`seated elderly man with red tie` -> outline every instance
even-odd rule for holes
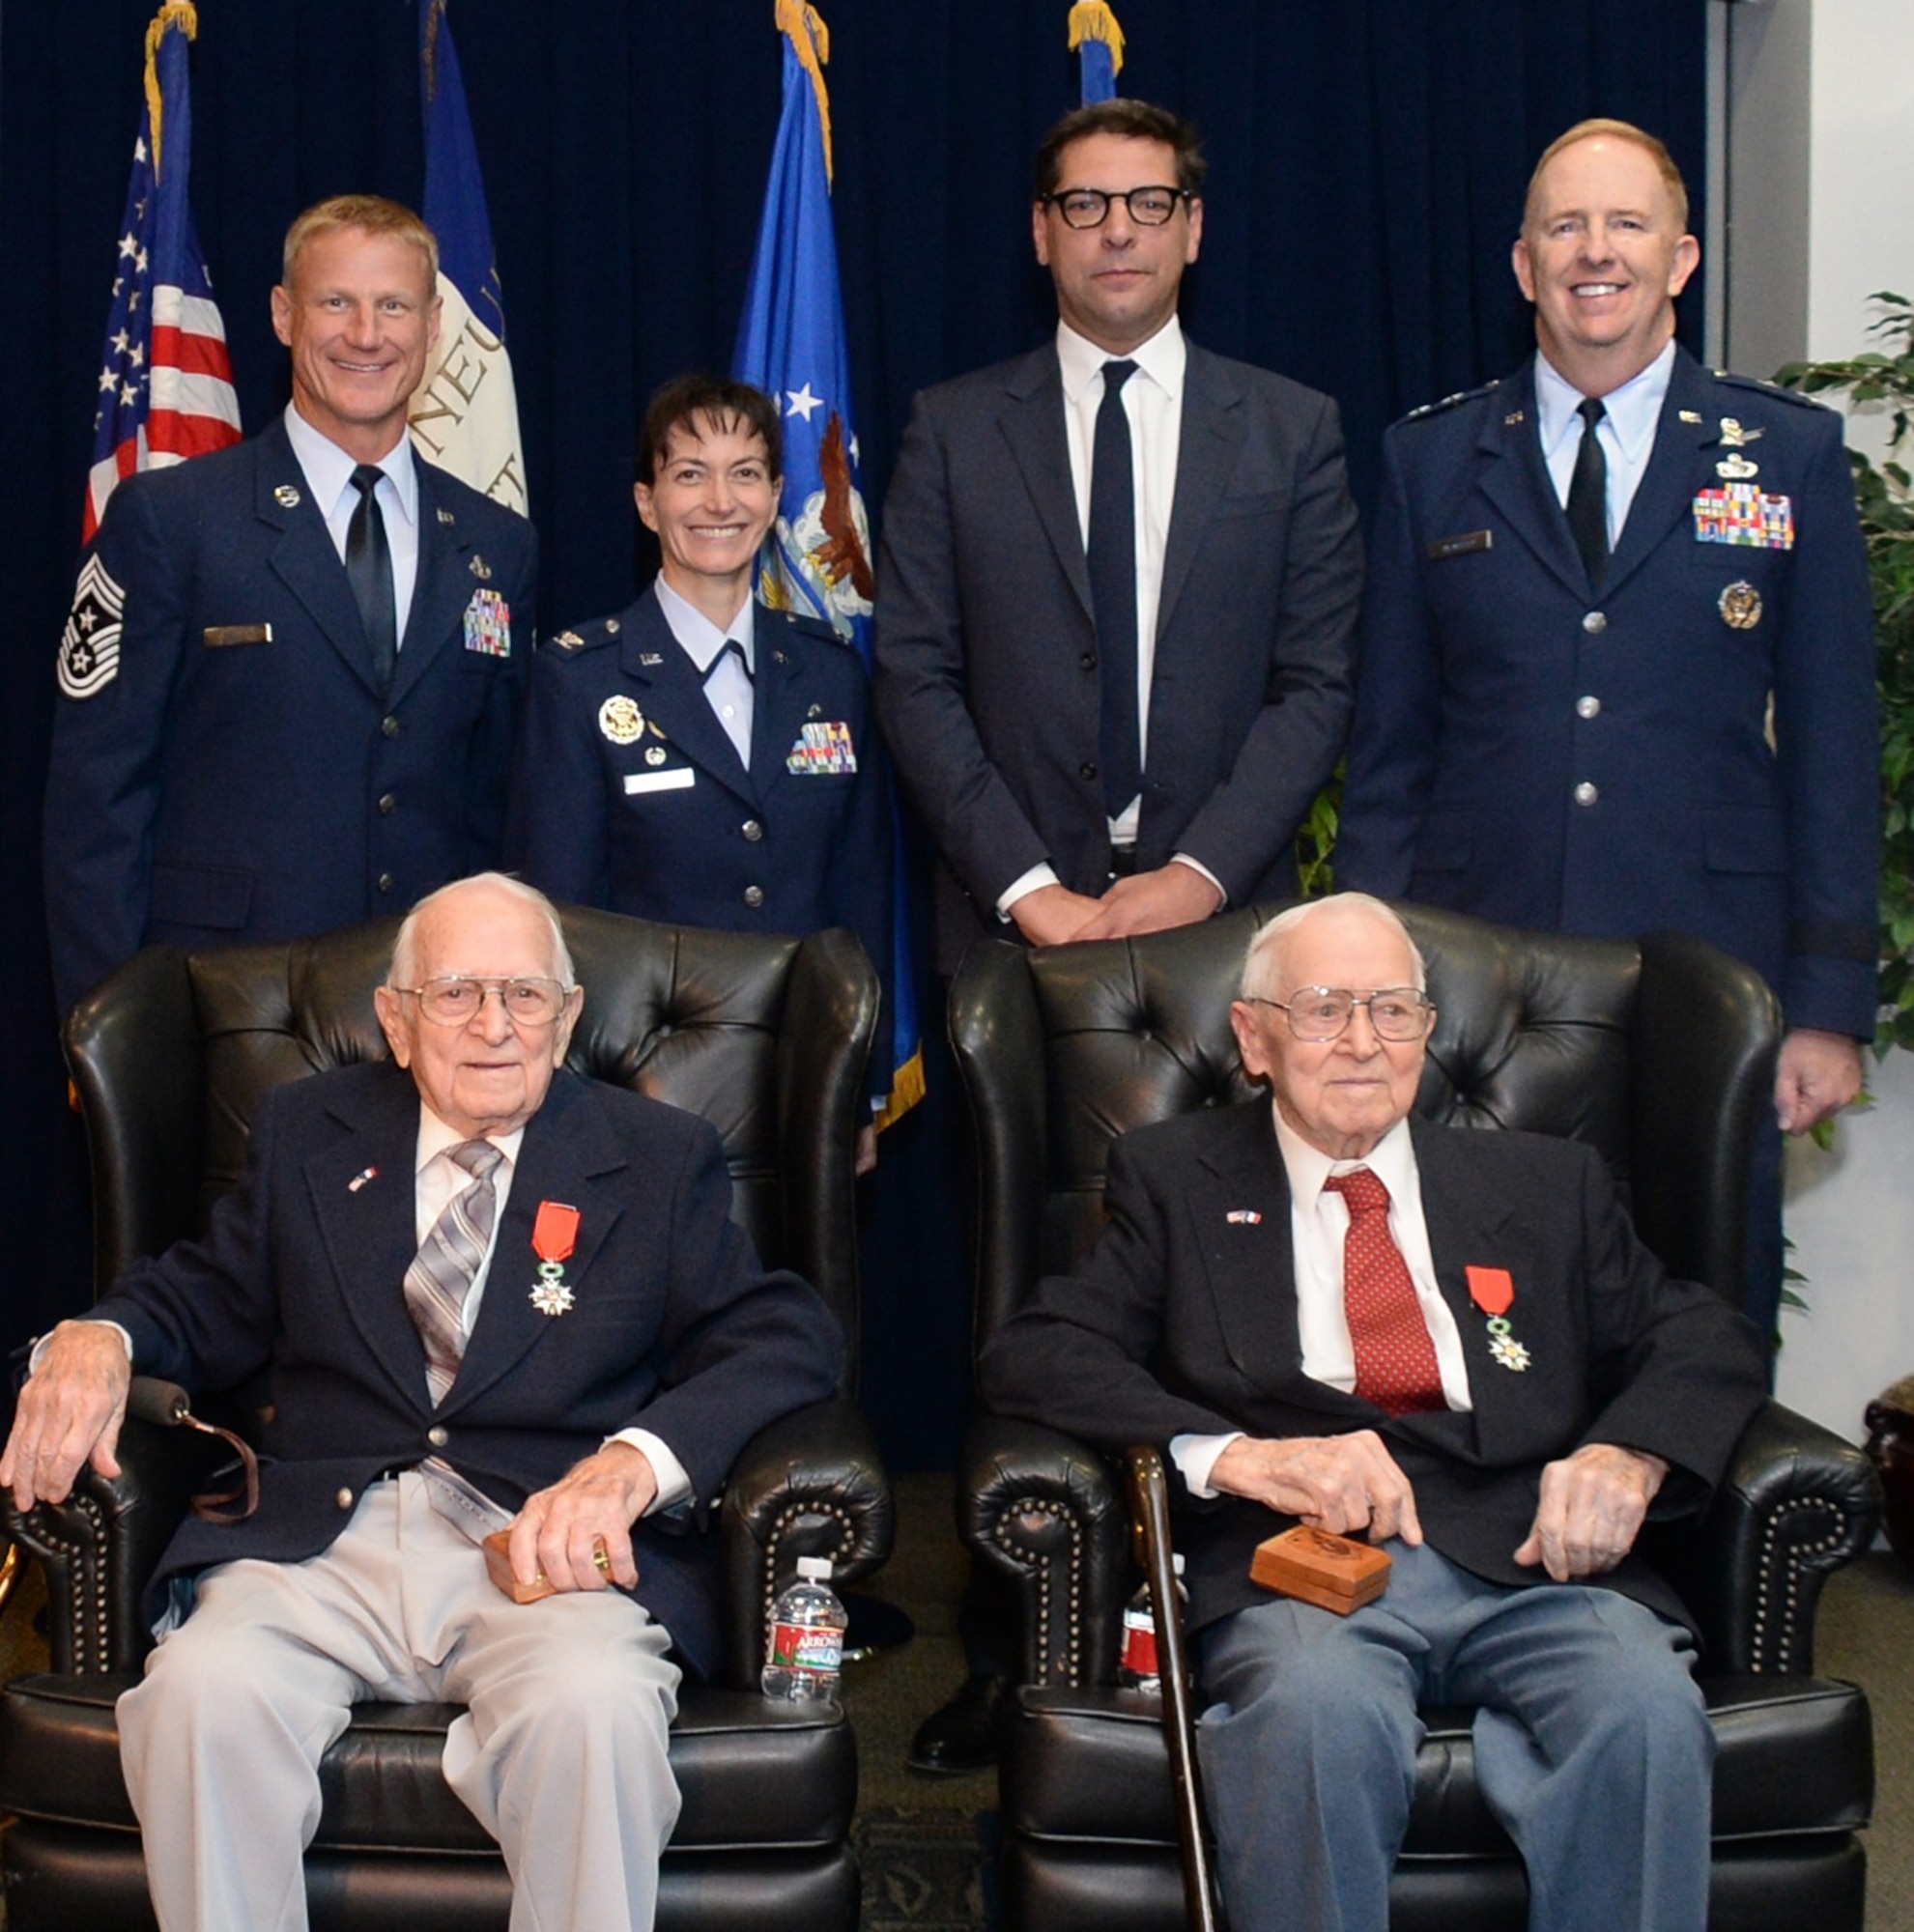
[[[679,1809],[666,1747],[680,1671],[715,1662],[719,1626],[702,1518],[749,1435],[834,1387],[843,1346],[829,1316],[796,1277],[763,1272],[729,1214],[730,1183],[718,1135],[700,1119],[564,1070],[582,996],[554,909],[531,889],[493,873],[445,887],[414,908],[375,1002],[393,1058],[280,1086],[257,1109],[243,1183],[215,1207],[207,1237],[133,1266],[85,1321],[62,1322],[41,1349],[0,1466],[19,1507],[65,1497],[83,1460],[111,1476],[131,1366],[199,1387],[225,1387],[269,1367],[271,1392],[255,1511],[239,1522],[187,1520],[157,1571],[158,1647],[118,1708],[123,1760],[158,1919],[168,1932],[298,1932],[308,1923],[300,1856],[321,1816],[317,1763],[361,1699],[460,1702],[443,1758],[448,1783],[500,1843],[513,1881],[513,1929],[650,1927],[660,1856]],[[492,1584],[480,1543],[504,1527],[517,1580],[545,1579],[556,1594],[520,1604]],[[659,1535],[663,1511],[693,1517],[693,1534]]]
[[[1754,1326],[1705,1288],[1671,1280],[1633,1234],[1600,1156],[1580,1143],[1411,1122],[1433,1017],[1420,954],[1386,905],[1353,893],[1290,910],[1257,932],[1230,1013],[1244,1065],[1274,1097],[1139,1127],[1113,1150],[1104,1236],[1073,1275],[1052,1278],[988,1347],[981,1376],[991,1407],[1068,1429],[1112,1452],[1138,1440],[1165,1444],[1179,1480],[1178,1520],[1199,1678],[1199,1743],[1228,1918],[1236,1932],[1384,1932],[1390,1869],[1409,1821],[1421,1702],[1471,1704],[1481,1790],[1525,1858],[1535,1932],[1701,1932],[1706,1917],[1712,1734],[1689,1668],[1694,1639],[1674,1594],[1632,1549],[1644,1519],[1699,1509],[1763,1392],[1763,1357]],[[1386,1595],[1347,1616],[1265,1591],[1249,1577],[1255,1546],[1293,1521],[1372,1540],[1393,1558]]]

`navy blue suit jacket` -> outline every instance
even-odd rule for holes
[[[754,614],[755,677],[750,768],[746,768],[712,710],[695,666],[673,636],[649,587],[628,611],[546,639],[536,656],[515,776],[507,854],[526,878],[555,898],[662,922],[746,932],[807,935],[836,925],[856,931],[888,994],[892,976],[893,885],[891,814],[865,669],[857,652],[824,623],[757,607]],[[841,750],[823,762],[803,757],[804,735],[842,725]],[[614,698],[636,707],[642,724],[605,729],[604,706]]]
[[[259,437],[226,451],[130,478],[116,489],[84,565],[75,613],[91,626],[85,648],[66,645],[52,739],[44,834],[45,893],[61,1012],[146,943],[282,942],[405,908],[429,890],[498,862],[511,751],[532,638],[537,541],[529,524],[418,459],[418,572],[392,688],[380,690],[343,565],[278,419]],[[478,592],[496,593],[510,611],[509,655],[492,655],[469,614]],[[117,646],[117,673],[100,679],[100,667]]]
[[[271,1417],[262,1437],[260,1508],[238,1524],[186,1520],[163,1557],[154,1584],[241,1556],[298,1562],[329,1547],[376,1473],[436,1454],[511,1512],[624,1427],[654,1432],[685,1464],[700,1523],[739,1450],[754,1432],[789,1410],[832,1394],[843,1344],[831,1316],[796,1276],[763,1272],[729,1212],[729,1181],[717,1134],[699,1118],[560,1070],[527,1128],[478,1315],[456,1381],[436,1409],[428,1397],[423,1349],[403,1298],[403,1278],[417,1250],[414,1175],[420,1102],[411,1077],[389,1063],[338,1069],[273,1089],[259,1104],[243,1185],[215,1205],[207,1237],[135,1265],[92,1312],[129,1330],[136,1368],[196,1388],[228,1386],[270,1365]],[[671,1536],[646,1519],[635,1532],[640,1599],[697,1669],[710,1670],[720,1652],[708,1537]],[[575,1305],[561,1316],[542,1315],[528,1297],[537,1270],[530,1231],[541,1200],[580,1208],[576,1252],[563,1265]],[[426,1439],[435,1425],[450,1435],[442,1449]]]
[[[1591,590],[1540,454],[1530,363],[1514,380],[1395,425],[1385,442],[1385,485],[1372,550],[1360,679],[1335,864],[1338,885],[1436,904],[1522,926],[1627,937],[1665,927],[1695,933],[1757,967],[1780,995],[1788,1023],[1871,1037],[1874,1016],[1879,795],[1871,603],[1840,417],[1769,384],[1706,372],[1678,350],[1653,453],[1598,595]],[[1754,464],[1760,492],[1792,501],[1791,549],[1697,540],[1696,496],[1724,488],[1719,464]],[[1738,451],[1723,436],[1725,418],[1749,436]]]
[[[1412,1484],[1427,1542],[1488,1581],[1518,1586],[1545,1579],[1511,1560],[1532,1522],[1543,1464],[1599,1441],[1659,1455],[1672,1465],[1655,1512],[1690,1510],[1704,1500],[1765,1390],[1765,1359],[1753,1325],[1706,1288],[1671,1280],[1632,1232],[1601,1158],[1585,1144],[1515,1132],[1412,1125],[1434,1266],[1460,1331],[1473,1409],[1397,1417],[1303,1374],[1294,1279],[1290,1190],[1266,1098],[1135,1129],[1113,1148],[1106,1197],[1110,1227],[1074,1274],[1044,1280],[1033,1303],[991,1339],[979,1370],[991,1407],[1067,1430],[1106,1450],[1238,1430],[1268,1439],[1376,1430]],[[1198,1502],[1184,1495],[1178,1531],[1195,1628],[1263,1597],[1248,1576],[1253,1547],[1291,1520],[1239,1497]],[[1531,1365],[1515,1373],[1491,1357],[1485,1314],[1469,1299],[1468,1266],[1507,1269],[1515,1292],[1506,1316]],[[1632,1556],[1601,1580],[1681,1621],[1688,1613],[1646,1562]]]
[[[994,909],[1005,889],[1045,860],[1071,891],[1098,896],[1109,886],[1109,835],[1100,777],[1100,680],[1085,552],[1071,473],[1059,363],[1053,345],[919,395],[885,501],[875,617],[876,703],[900,781],[944,857],[937,918],[938,965],[951,972],[971,937],[1005,933]],[[1151,870],[1184,851],[1209,868],[1235,905],[1294,890],[1293,836],[1341,752],[1351,705],[1351,652],[1361,581],[1361,542],[1346,481],[1339,415],[1330,399],[1267,372],[1188,347],[1176,479],[1158,614],[1136,864]]]

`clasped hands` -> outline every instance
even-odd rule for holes
[[[1217,1457],[1209,1481],[1214,1490],[1262,1502],[1271,1509],[1331,1533],[1365,1536],[1376,1544],[1396,1536],[1413,1547],[1424,1541],[1412,1486],[1375,1431],[1361,1431],[1342,1435],[1267,1439],[1238,1436]],[[1609,1444],[1589,1444],[1543,1468],[1536,1517],[1512,1559],[1527,1568],[1539,1564],[1555,1581],[1567,1581],[1611,1571],[1629,1551],[1669,1466],[1658,1457]]]
[[[1072,892],[1060,884],[1043,886],[1015,900],[1009,915],[1030,945],[1040,946],[1126,937],[1201,922],[1218,910],[1223,897],[1212,881],[1191,866],[1174,860],[1161,867],[1115,880],[1100,898]]]
[[[101,1321],[67,1321],[53,1330],[38,1366],[20,1392],[13,1428],[0,1460],[0,1483],[22,1514],[40,1501],[63,1502],[85,1463],[108,1479],[120,1475],[116,1446],[126,1411],[131,1371],[125,1341],[117,1329]],[[658,1493],[655,1474],[644,1453],[625,1441],[614,1441],[578,1463],[555,1484],[529,1496],[511,1525],[509,1548],[514,1575],[526,1584],[541,1573],[558,1592],[636,1585],[639,1575],[629,1531]]]

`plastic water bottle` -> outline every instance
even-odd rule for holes
[[[794,1701],[834,1698],[838,1692],[847,1611],[829,1586],[832,1564],[825,1558],[800,1557],[797,1563],[798,1578],[778,1597],[772,1610],[760,1685],[765,1697]]]
[[[1157,1652],[1157,1630],[1150,1588],[1147,1579],[1138,1589],[1125,1609],[1118,1680],[1121,1686],[1153,1695],[1160,1694],[1161,1685]],[[1173,1553],[1172,1560],[1179,1600],[1187,1600],[1182,1581],[1185,1560],[1181,1553]]]

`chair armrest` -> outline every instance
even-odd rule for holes
[[[85,1464],[65,1503],[42,1503],[23,1515],[6,1505],[5,1523],[19,1545],[40,1561],[48,1598],[47,1633],[53,1671],[88,1675],[136,1671],[153,1642],[141,1607],[146,1584],[190,1502],[229,1453],[220,1443],[176,1426],[187,1399],[175,1385],[136,1376],[116,1452],[122,1474],[108,1479]]]
[[[743,1449],[728,1479],[720,1524],[725,1555],[730,1681],[742,1688],[757,1688],[767,1614],[779,1592],[793,1579],[799,1556],[823,1555],[833,1563],[833,1585],[840,1589],[873,1573],[889,1555],[895,1530],[894,1499],[874,1438],[859,1409],[840,1397],[794,1411],[758,1433]]]
[[[845,1331],[846,1356],[840,1391],[852,1394],[857,1386],[862,1323],[852,1150],[858,1130],[870,1117],[867,1073],[879,1021],[879,980],[856,935],[833,927],[805,938],[793,960],[778,1040],[779,1158],[784,1179],[785,1261],[810,1283]]]
[[[958,1531],[978,1561],[1017,1603],[1020,1627],[1020,1681],[1033,1685],[1086,1686],[1113,1681],[1124,1592],[1128,1514],[1117,1476],[1105,1460],[1072,1437],[1039,1425],[986,1415],[976,1419],[965,1441],[957,1481]]]
[[[1699,1531],[1658,1556],[1699,1618],[1713,1672],[1811,1675],[1814,1665],[1814,1622],[1824,1579],[1870,1548],[1881,1520],[1882,1498],[1878,1476],[1863,1453],[1842,1437],[1771,1401],[1751,1419]]]

